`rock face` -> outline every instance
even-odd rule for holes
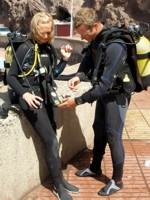
[[[150,1],[148,0],[92,0],[94,1],[86,0],[71,0],[73,1],[67,0],[25,0],[0,0],[0,3],[2,8],[0,12],[1,20],[3,19],[5,23],[9,26],[11,30],[16,30],[20,28],[22,32],[27,32],[29,27],[29,22],[32,16],[35,12],[43,10],[47,10],[55,15],[57,14],[57,9],[59,5],[69,12],[70,12],[71,8],[71,3],[73,3],[73,14],[75,14],[77,10],[81,7],[93,7],[97,12],[99,16],[105,23],[115,25],[119,25],[123,23],[127,24],[134,21],[146,22],[149,23],[150,13]]]

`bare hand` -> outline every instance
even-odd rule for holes
[[[33,108],[38,109],[40,105],[43,100],[41,97],[34,95],[28,92],[27,92],[25,93],[24,93],[22,97],[26,102],[29,106],[31,108]]]
[[[58,107],[61,108],[74,108],[76,105],[74,98],[65,98],[67,99],[63,99],[63,103],[59,104]]]
[[[70,58],[72,51],[72,47],[68,44],[66,45],[61,46],[61,47],[60,51],[63,58],[63,60],[68,61],[69,57]]]
[[[75,76],[77,77],[74,77],[68,81],[68,86],[71,90],[75,90],[77,85],[81,82],[80,81],[79,77]]]
[[[147,90],[150,94],[150,86],[149,88],[148,86],[146,92]]]

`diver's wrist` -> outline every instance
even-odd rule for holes
[[[75,99],[75,103],[78,105],[80,105],[84,103],[84,102],[81,97],[76,97]]]

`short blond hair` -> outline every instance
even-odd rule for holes
[[[82,25],[84,25],[90,28],[91,27],[92,27],[94,23],[98,22],[98,17],[95,10],[91,8],[89,8],[83,7],[85,8],[81,8],[76,14],[74,20],[74,27],[75,29]]]
[[[40,12],[39,12],[34,15],[31,21],[30,26],[31,37],[36,40],[38,40],[38,26],[39,24],[43,24],[51,22],[52,26],[52,31],[50,35],[50,39],[49,43],[50,42],[53,40],[54,36],[54,23],[52,15],[47,12],[42,12],[44,11]]]

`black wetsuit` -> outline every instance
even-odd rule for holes
[[[22,69],[21,71],[18,66],[15,59],[13,60],[8,76],[7,80],[9,84],[13,89],[19,96],[19,103],[26,116],[29,120],[42,140],[44,144],[46,151],[46,159],[48,166],[51,177],[52,176],[55,186],[60,182],[62,174],[61,171],[61,164],[59,156],[58,145],[56,134],[56,125],[54,120],[53,111],[53,107],[50,101],[49,96],[47,93],[47,83],[52,84],[52,80],[51,75],[53,74],[54,77],[57,77],[63,70],[66,65],[66,61],[61,60],[59,64],[52,69],[52,60],[53,62],[52,55],[51,47],[47,44],[39,45],[39,52],[41,64],[46,69],[47,73],[40,75],[39,70],[38,72],[39,66],[38,62],[37,65],[31,74],[30,74],[24,78],[19,78],[17,74],[22,74],[22,70],[26,73],[34,62],[34,54],[33,45],[32,41],[28,41],[21,45],[17,50],[16,55],[18,59]],[[25,92],[33,90],[36,95],[41,96],[44,100],[41,108],[37,109],[31,109],[27,104],[22,98],[22,96]],[[25,53],[31,48],[28,54]],[[24,58],[26,54],[26,60]]]
[[[93,160],[90,166],[91,170],[95,172],[99,171],[101,167],[101,162],[106,149],[107,142],[110,148],[113,165],[113,173],[112,178],[117,181],[121,179],[123,174],[124,154],[124,149],[122,141],[122,135],[125,118],[129,103],[130,99],[131,93],[135,88],[135,84],[131,73],[128,65],[126,61],[127,55],[127,48],[125,44],[119,44],[117,39],[115,44],[115,42],[110,44],[106,47],[105,54],[102,62],[99,68],[98,79],[98,83],[89,91],[85,93],[80,97],[80,101],[83,103],[87,102],[91,103],[96,100],[97,100],[95,115],[95,118],[93,126],[94,132],[94,137]],[[99,50],[98,47],[103,37],[101,32],[96,38],[89,46],[81,63],[77,75],[82,79],[86,75],[91,79],[95,66],[96,68],[97,59],[100,55],[98,53]],[[123,83],[122,78],[131,79]]]

